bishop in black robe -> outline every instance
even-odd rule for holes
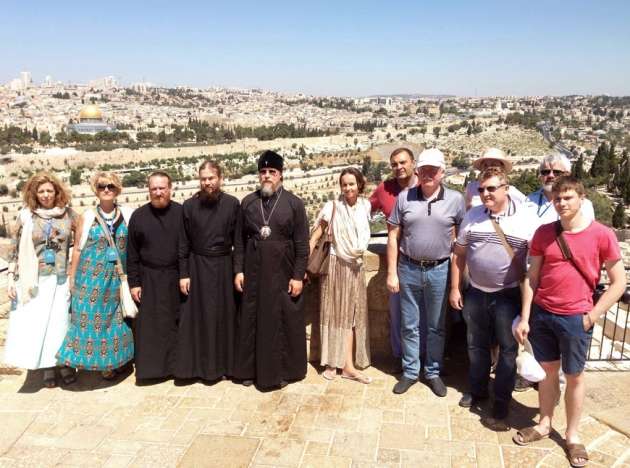
[[[235,293],[233,285],[233,249],[236,225],[240,208],[238,199],[221,191],[215,201],[202,201],[198,194],[185,201],[183,207],[183,221],[180,235],[179,262],[180,278],[190,278],[190,287],[188,295],[181,309],[177,345],[177,360],[174,377],[185,379],[199,378],[210,381],[231,375],[234,357]]]
[[[262,197],[259,190],[246,196],[242,201],[241,210],[235,243],[235,273],[244,273],[244,283],[242,303],[240,308],[234,377],[243,380],[254,380],[259,388],[269,388],[281,386],[285,382],[300,380],[305,377],[307,365],[305,323],[303,311],[303,296],[292,297],[288,292],[290,279],[303,281],[309,253],[308,221],[302,200],[284,188],[280,188],[271,197]],[[266,224],[271,231],[268,237],[261,236],[261,228]],[[264,224],[261,209],[268,222]]]
[[[134,320],[135,355],[136,375],[137,379],[151,379],[164,378],[172,375],[175,361],[175,347],[177,332],[177,319],[180,303],[178,264],[178,237],[181,223],[182,207],[179,203],[172,201],[164,208],[156,208],[149,203],[135,210],[130,220],[128,230],[127,271],[130,288],[141,287],[141,298],[138,315]]]

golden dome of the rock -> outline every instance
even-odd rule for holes
[[[80,111],[79,116],[79,120],[102,120],[102,113],[98,106],[94,105],[87,105]]]

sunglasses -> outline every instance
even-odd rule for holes
[[[558,177],[565,174],[565,171],[560,170],[556,170],[544,169],[539,171],[542,176],[549,176],[552,172],[554,176]]]
[[[498,189],[507,185],[508,184],[500,184],[502,185],[494,186],[478,187],[477,191],[478,189],[479,194],[483,194],[486,191],[490,192],[488,193],[493,193],[497,191]]]
[[[112,183],[108,183],[110,184],[97,184],[96,187],[98,191],[103,191],[106,189],[112,192],[116,191],[117,187]]]

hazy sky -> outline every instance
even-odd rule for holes
[[[3,0],[0,12],[0,83],[5,83],[24,70],[31,71],[35,82],[41,82],[47,74],[56,80],[82,82],[112,74],[125,84],[143,80],[162,85],[259,87],[278,91],[301,91],[309,94],[351,96],[404,93],[478,95],[600,94],[630,95],[630,0],[549,0],[536,2],[506,1],[346,1],[224,1],[220,2],[155,0],[145,2],[108,0],[42,2]]]

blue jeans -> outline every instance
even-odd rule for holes
[[[389,293],[389,300],[390,324],[390,342],[393,355],[396,358],[400,359],[402,354],[401,347],[401,321],[400,298],[400,293]]]
[[[398,273],[400,289],[401,315],[401,338],[403,375],[409,379],[418,379],[421,366],[420,360],[421,352],[421,320],[426,321],[427,327],[426,350],[426,358],[424,364],[424,372],[426,379],[438,378],[443,358],[445,339],[445,318],[446,296],[449,268],[449,260],[434,267],[423,267],[412,263],[401,257],[398,266]]]
[[[516,365],[515,361],[518,350],[518,345],[511,331],[511,326],[514,319],[520,313],[521,305],[520,287],[504,289],[493,293],[484,292],[471,286],[465,293],[463,314],[467,327],[467,345],[470,364],[469,373],[470,390],[473,395],[479,397],[484,397],[488,395],[488,386],[491,363],[491,348],[493,344],[493,338],[499,346],[499,356],[496,369],[494,387],[495,401],[507,404],[511,399],[516,376]]]

